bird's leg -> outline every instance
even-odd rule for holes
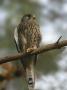
[[[31,52],[37,49],[37,48],[36,44],[35,46],[31,46],[33,47],[27,49],[27,52]],[[35,65],[36,65],[37,58],[37,54],[35,54],[34,66]]]
[[[28,47],[27,52],[31,52],[37,49],[37,47],[35,46],[33,46],[29,48]]]

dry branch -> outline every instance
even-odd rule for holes
[[[57,43],[49,44],[44,46],[37,49],[32,52],[22,53],[18,53],[14,55],[8,56],[1,58],[0,59],[0,64],[8,62],[17,60],[21,58],[22,56],[22,58],[27,55],[38,54],[49,51],[55,49],[60,49],[62,47],[67,46],[67,40],[62,40],[64,41],[60,41]]]

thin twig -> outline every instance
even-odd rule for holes
[[[56,43],[57,44],[58,44],[60,40],[62,37],[63,36],[60,36]]]

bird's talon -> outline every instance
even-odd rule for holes
[[[35,50],[37,48],[33,47],[32,48],[28,48],[27,51],[27,52],[31,52]]]
[[[33,50],[33,48],[29,48],[28,47],[27,52],[32,52]]]

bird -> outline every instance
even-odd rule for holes
[[[36,15],[29,14],[25,14],[21,19],[19,25],[15,28],[14,35],[14,39],[16,46],[18,52],[23,53],[33,51],[39,47],[41,42],[41,34],[39,25],[35,16]],[[26,56],[20,60],[22,64],[24,69],[26,82],[27,82],[28,90],[34,90],[35,82],[35,70],[34,70],[37,60],[37,54],[33,55],[30,55]]]

